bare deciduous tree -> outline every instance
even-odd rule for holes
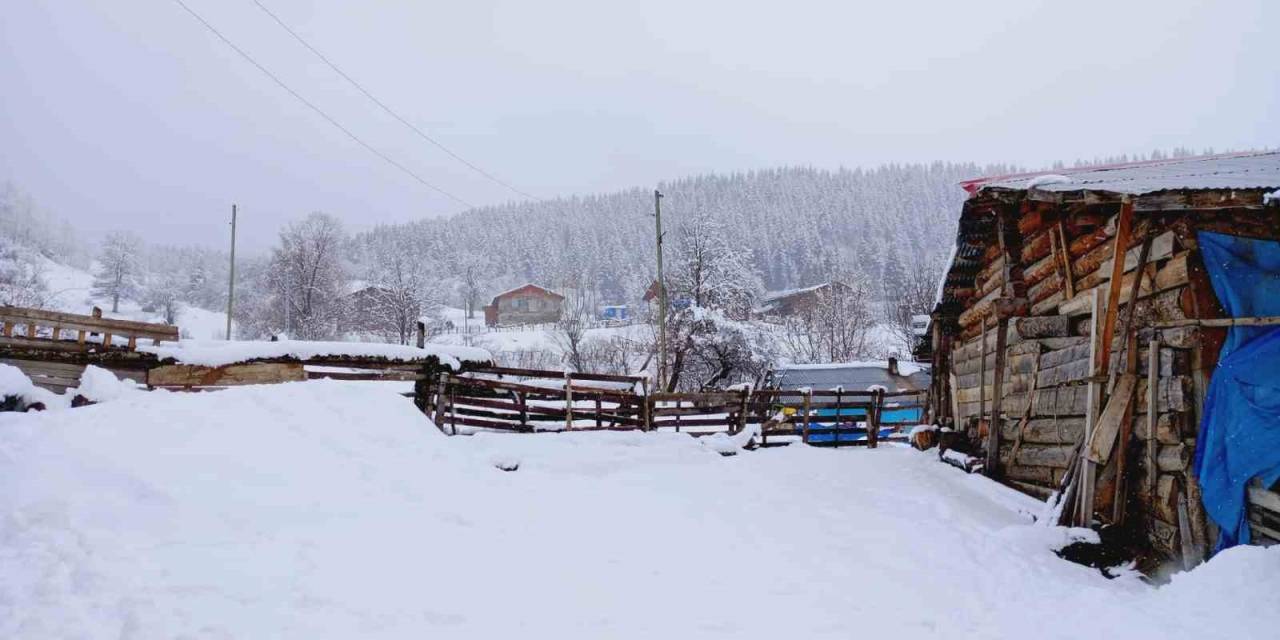
[[[341,224],[331,215],[314,213],[304,219],[290,224],[280,233],[280,245],[273,250],[267,273],[267,286],[273,302],[265,307],[270,316],[266,325],[280,328],[293,337],[312,340],[330,338],[336,334],[345,312],[347,277],[340,254],[345,237]]]
[[[563,303],[560,320],[557,322],[554,339],[574,372],[593,373],[585,356],[584,343],[589,325],[590,315],[586,298],[575,291],[566,290],[566,297]]]
[[[927,315],[932,311],[937,285],[945,266],[940,259],[921,258],[904,266],[900,284],[895,296],[887,300],[888,323],[896,338],[909,350],[913,348],[917,338],[912,327],[912,317],[918,315]]]
[[[414,335],[419,318],[439,307],[440,284],[432,278],[424,257],[407,237],[397,234],[382,234],[374,236],[364,260],[368,287],[359,292],[351,324],[357,329],[371,331],[390,341],[407,344]]]
[[[801,363],[837,362],[854,360],[872,355],[868,333],[874,324],[871,308],[871,295],[865,279],[853,274],[847,274],[830,285],[815,292],[813,303],[784,319],[782,328],[784,345],[790,360]]]

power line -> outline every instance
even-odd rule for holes
[[[206,28],[231,48],[298,100],[321,116],[352,139],[380,158],[408,175],[421,184],[467,207],[474,207],[474,205],[427,181],[405,166],[380,151],[360,138],[310,101],[291,88],[278,77],[230,40],[181,0],[173,0]]]
[[[411,123],[373,95],[360,84],[341,69],[284,22],[274,13],[258,0],[252,0],[255,5],[270,17],[282,28],[317,57],[380,108],[428,142],[458,161],[490,180],[524,197],[536,199],[533,195],[517,188],[468,161]]]

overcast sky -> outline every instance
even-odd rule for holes
[[[1280,3],[1275,0],[927,1],[666,1],[340,1],[260,0],[368,90],[461,156],[538,198],[613,190],[696,173],[801,164],[832,168],[908,161],[965,160],[1029,165],[1178,146],[1227,148],[1280,147]],[[130,228],[153,240],[223,243],[229,205],[240,203],[245,243],[259,249],[270,244],[280,223],[318,209],[334,213],[354,227],[455,213],[464,209],[379,159],[285,92],[170,0],[5,0],[0,34],[0,181],[11,180],[44,205],[89,231]],[[428,181],[475,205],[520,197],[467,169],[387,116],[300,45],[249,0],[184,0],[237,45],[364,140]]]

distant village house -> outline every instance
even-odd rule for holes
[[[533,284],[527,284],[522,286],[496,295],[490,304],[483,308],[486,324],[490,326],[555,322],[560,320],[565,296],[550,290]]]
[[[759,318],[782,318],[797,315],[813,309],[823,294],[847,291],[850,287],[840,282],[828,282],[807,287],[766,293],[755,313]]]

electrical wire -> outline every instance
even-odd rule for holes
[[[532,195],[517,188],[463,158],[413,124],[376,97],[363,86],[346,73],[321,52],[290,27],[285,22],[258,0],[252,0],[254,4],[276,22],[279,26],[371,101],[392,117],[413,131],[421,138],[479,174],[521,196],[532,199],[537,199]]]
[[[423,185],[467,207],[475,207],[471,203],[427,181],[404,165],[383,153],[359,137],[321,109],[286,84],[278,77],[230,40],[181,0],[173,0],[212,33],[290,94],[359,144],[389,164],[395,167]]]

